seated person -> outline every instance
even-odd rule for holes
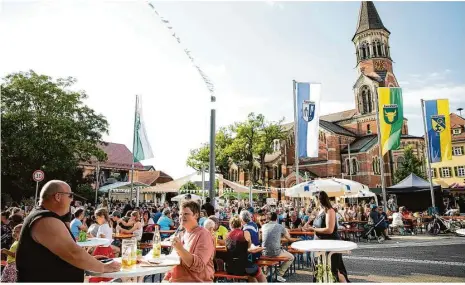
[[[227,255],[225,259],[226,263],[226,271],[232,275],[249,275],[248,282],[266,282],[266,278],[263,274],[258,265],[248,260],[248,250],[251,246],[252,242],[250,233],[241,229],[241,221],[239,217],[235,216],[230,221],[230,227],[232,231],[229,233],[226,239]]]
[[[225,241],[228,234],[228,229],[222,225],[220,225],[219,219],[213,215],[208,218],[215,222],[215,231],[217,243],[219,245],[225,246]]]
[[[169,209],[165,209],[163,212],[163,214],[160,218],[157,223],[159,225],[159,229],[162,230],[169,230],[175,225],[174,222],[171,217],[171,212]],[[170,236],[169,234],[161,234],[162,239],[163,238],[166,238]]]
[[[286,219],[286,220],[285,224],[286,228],[293,229],[301,229],[302,225],[302,221],[298,216],[297,218],[297,213],[293,211],[293,212],[290,213],[290,218]]]

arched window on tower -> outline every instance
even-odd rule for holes
[[[368,48],[367,43],[363,43],[362,46],[362,59],[366,59],[368,56]]]
[[[381,43],[378,41],[377,40],[376,45],[377,53],[378,57],[381,57],[382,55],[381,47]]]
[[[370,124],[367,124],[367,134],[371,134],[372,132],[371,133],[371,128]]]
[[[374,41],[372,42],[373,52],[373,57],[377,57],[379,56],[377,52],[376,46],[376,42]]]
[[[368,86],[363,86],[361,89],[359,96],[359,102],[360,110],[361,114],[364,114],[372,112],[373,110],[372,98],[371,91]]]
[[[390,49],[389,45],[386,44],[385,46],[386,52],[386,56],[390,58]]]

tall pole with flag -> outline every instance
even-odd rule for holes
[[[139,162],[146,159],[153,158],[153,153],[149,143],[145,128],[144,122],[142,116],[142,110],[138,94],[136,96],[136,103],[134,124],[133,145],[133,157],[131,171],[131,189],[130,200],[132,203],[132,197],[134,186],[134,163]],[[137,199],[137,207],[139,202],[138,198]],[[136,190],[139,191],[139,186]],[[139,197],[138,192],[136,197],[138,197]]]
[[[402,132],[403,120],[403,108],[402,89],[398,87],[391,88],[387,87],[378,87],[375,97],[375,98],[378,139],[380,162],[381,182],[384,206],[384,210],[387,211],[387,199],[385,183],[384,162],[384,155],[389,151],[398,149],[400,145],[400,140]]]
[[[424,125],[425,138],[427,157],[428,173],[428,177],[430,184],[431,197],[433,210],[435,210],[435,202],[434,189],[431,172],[431,163],[441,162],[443,160],[452,160],[451,124],[450,122],[449,101],[446,99],[440,99],[438,100],[429,100],[427,101],[421,100],[422,108],[422,113]]]
[[[321,84],[317,83],[299,82],[293,81],[294,98],[295,140],[295,158],[296,180],[296,185],[299,184],[299,162],[300,158],[313,157],[319,157],[319,121]]]

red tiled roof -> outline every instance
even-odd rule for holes
[[[465,119],[458,115],[454,113],[451,113],[450,116],[451,125],[451,129],[456,128],[463,128],[465,124]]]
[[[163,183],[167,181],[173,181],[172,177],[168,175],[162,171],[144,171],[142,172],[138,172],[138,176],[137,181],[148,185],[154,186],[153,184],[157,182],[159,183]]]
[[[130,150],[123,144],[107,142],[105,142],[99,146],[107,155],[107,161],[100,163],[100,167],[109,168],[127,169],[131,169],[132,163],[132,154]],[[95,166],[97,164],[95,158],[90,162],[81,162],[80,165],[91,165]],[[140,170],[144,170],[144,166],[139,162],[134,163],[134,168]]]
[[[452,141],[461,141],[465,140],[465,119],[458,115],[454,113],[451,113],[450,116],[451,125],[451,129],[454,129],[459,128],[462,130],[460,134],[456,135],[452,134]]]

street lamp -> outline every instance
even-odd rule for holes
[[[463,109],[463,107],[462,109],[461,107],[456,110],[459,111],[459,114],[462,118],[462,113],[461,113]]]

